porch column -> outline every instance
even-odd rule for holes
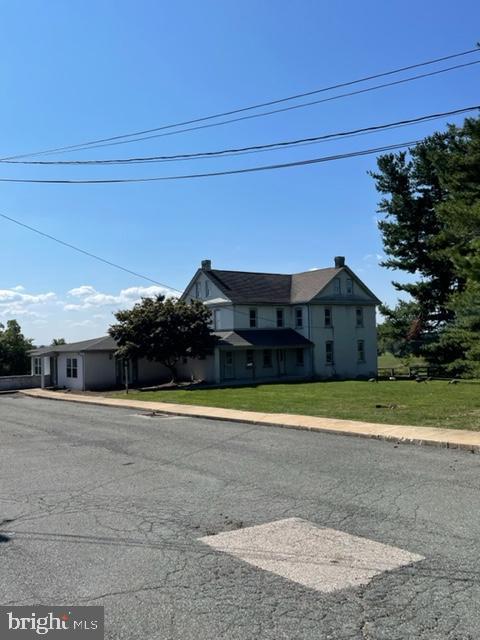
[[[45,373],[45,356],[41,356],[40,358],[41,370],[41,387],[43,390],[46,386]]]
[[[215,381],[217,384],[221,382],[221,369],[220,354],[220,350],[218,347],[214,349],[214,377]]]

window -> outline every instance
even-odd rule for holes
[[[356,327],[363,327],[363,309],[361,308],[357,308],[356,311]]]
[[[302,348],[297,348],[296,351],[296,365],[299,366],[303,367],[304,365],[304,349]]]
[[[248,368],[252,368],[254,365],[254,351],[252,350],[247,350],[246,353],[246,367]]]
[[[277,328],[285,327],[284,326],[284,309],[282,308],[277,308],[276,311],[276,324]]]
[[[212,312],[212,325],[214,330],[218,330],[219,328],[219,311],[218,309],[214,309]]]
[[[209,283],[207,279],[205,282],[205,297],[208,298],[209,296]]]
[[[335,278],[334,283],[334,293],[336,294],[340,294],[341,292],[341,283],[340,278]]]
[[[66,377],[69,378],[77,378],[78,376],[78,363],[77,358],[67,358],[66,365]]]
[[[35,357],[34,360],[34,375],[41,375],[42,370],[41,369],[41,358],[39,357]]]
[[[249,312],[249,324],[250,328],[254,328],[257,327],[257,310],[255,309],[250,309]]]
[[[331,327],[332,325],[332,312],[331,308],[327,307],[324,310],[324,326],[327,327]]]
[[[333,341],[326,341],[325,344],[325,360],[326,364],[333,364],[334,362],[334,345]]]
[[[232,351],[228,351],[226,352],[225,353],[225,364],[229,366],[233,365],[233,353]]]
[[[271,368],[272,366],[272,350],[270,349],[265,349],[263,352],[263,367],[266,368]]]
[[[296,308],[295,311],[295,327],[298,328],[302,328],[303,326],[303,309],[301,308]]]
[[[357,343],[357,360],[360,364],[365,362],[365,349],[364,340],[358,340]]]
[[[197,299],[200,298],[200,284],[201,283],[197,282],[195,284],[195,295]]]
[[[353,294],[353,281],[351,278],[347,278],[346,283],[346,293],[349,295]]]

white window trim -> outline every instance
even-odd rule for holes
[[[355,324],[356,328],[363,328],[364,326],[364,311],[362,307],[356,307],[355,314]],[[359,320],[359,316],[358,312],[360,311],[360,322]]]
[[[42,358],[40,357],[34,357],[33,370],[34,368],[34,375],[41,375],[42,371]]]
[[[324,310],[324,327],[329,328],[333,327],[333,316],[332,307],[325,307]],[[327,315],[327,311],[329,311],[329,323],[328,325],[326,319]]]
[[[285,312],[284,308],[277,307],[275,313],[275,317],[276,327],[279,328],[284,328],[285,326]],[[281,315],[281,324],[279,324],[279,312]]]
[[[304,328],[303,308],[301,307],[295,307],[295,328]],[[300,315],[300,324],[298,321]],[[300,314],[297,313],[300,312]]]
[[[326,341],[325,342],[325,364],[328,366],[333,366],[335,362],[335,358],[334,341],[332,340],[328,340]],[[331,361],[328,361],[327,356],[327,344],[331,344]]]
[[[66,358],[66,378],[69,379],[78,379],[78,358],[76,357],[67,358],[69,357]],[[69,376],[68,372],[70,368],[70,374]],[[76,375],[73,375],[74,370]],[[75,365],[73,364],[75,361]],[[69,364],[70,361],[70,366]]]
[[[365,342],[362,338],[362,340],[357,340],[357,363],[362,364],[366,362],[365,346]],[[361,349],[359,348],[360,344],[363,345]],[[362,357],[360,357],[360,354],[362,354]]]

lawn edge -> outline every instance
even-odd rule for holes
[[[138,400],[125,400],[116,398],[84,396],[37,389],[19,390],[20,394],[30,397],[50,400],[71,402],[116,408],[135,409],[145,411],[156,411],[170,415],[183,416],[292,429],[323,433],[361,437],[391,442],[408,444],[425,445],[480,453],[480,433],[467,430],[459,430],[417,426],[380,424],[357,421],[290,414],[264,413],[195,405],[188,405]]]

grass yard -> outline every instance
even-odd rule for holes
[[[455,385],[449,385],[447,381],[432,381],[425,383],[406,381],[383,381],[376,383],[360,381],[340,381],[260,385],[256,386],[189,390],[165,390],[148,392],[130,391],[128,398],[149,401],[159,401],[265,412],[290,413],[359,420],[384,423],[480,430],[480,383],[475,381],[463,381]],[[125,398],[125,392],[112,392],[109,396]]]

